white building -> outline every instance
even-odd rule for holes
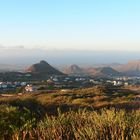
[[[33,92],[33,88],[31,84],[30,86],[29,84],[25,87],[25,91],[29,92]]]

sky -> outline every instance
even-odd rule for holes
[[[56,65],[63,64],[85,64],[108,63],[126,63],[130,60],[140,60],[139,54],[140,54],[140,0],[0,0],[0,64],[31,64],[37,62],[41,60],[45,60],[52,64]]]
[[[130,51],[140,51],[140,0],[0,0],[0,50],[2,54],[2,49],[10,49],[14,48],[27,49],[35,49],[58,50],[98,50],[107,50]]]

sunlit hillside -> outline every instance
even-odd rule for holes
[[[1,139],[13,139],[11,140],[20,139],[25,140],[29,139],[34,140],[34,139],[49,140],[81,140],[86,139],[93,140],[102,139],[106,140],[110,139],[114,140],[121,139],[119,140],[128,139],[137,140],[140,136],[140,106],[139,87],[124,87],[120,88],[100,86],[96,86],[96,87],[80,89],[68,90],[60,90],[53,93],[48,93],[44,92],[36,94],[19,94],[21,95],[14,94],[10,97],[0,97],[0,133]]]

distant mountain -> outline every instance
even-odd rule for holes
[[[70,67],[64,68],[63,67],[63,72],[67,74],[80,75],[84,75],[99,76],[115,76],[120,75],[120,73],[112,68],[110,67],[101,67],[97,68],[91,67],[82,68],[77,65],[71,65]]]
[[[94,64],[95,69],[96,68],[107,67],[116,67],[122,65],[119,63],[107,63],[103,64]]]
[[[109,76],[113,75],[111,76],[117,76],[121,75],[126,76],[140,76],[140,60],[132,60],[134,61],[130,61],[126,64],[120,64],[116,63],[108,64],[100,64],[96,65],[93,67],[89,68],[85,68],[86,73],[89,73],[90,75],[99,76],[105,76],[105,75]]]
[[[46,61],[43,60],[38,63],[34,64],[28,68],[27,67],[26,72],[29,72],[35,74],[40,74],[55,75],[65,75],[63,73],[56,69],[46,62]]]
[[[68,66],[70,67],[63,68],[63,70],[62,71],[67,74],[78,75],[86,74],[87,73],[83,70],[85,69],[83,69],[77,65],[73,64],[75,65]]]
[[[126,64],[114,67],[114,69],[120,72],[122,72],[127,75],[130,76],[140,76],[140,60],[133,60],[135,61],[130,61]]]
[[[91,75],[98,76],[115,76],[120,75],[120,73],[112,68],[110,67],[101,67],[97,68],[89,68],[84,70]]]

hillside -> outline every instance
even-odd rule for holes
[[[46,140],[80,140],[86,140],[88,137],[88,140],[94,140],[101,139],[106,140],[114,138],[115,140],[122,139],[138,140],[140,135],[140,124],[139,126],[140,118],[140,97],[139,95],[140,91],[140,87],[124,87],[120,88],[112,87],[97,86],[95,87],[82,89],[68,90],[60,90],[56,92],[52,93],[39,93],[18,95],[14,93],[12,97],[0,97],[0,138],[4,140],[14,140],[18,139],[25,140],[33,140],[37,139]]]
[[[115,76],[120,75],[120,73],[112,68],[110,67],[104,67],[94,68],[90,67],[92,68],[88,68],[84,70],[90,75],[97,76],[104,76],[102,77],[107,76]]]
[[[75,74],[83,74],[83,73],[88,75],[97,76],[118,76],[122,75],[127,76],[140,76],[140,60],[132,60],[134,61],[130,61],[126,64],[120,64],[116,63],[110,64],[96,64],[96,65],[92,67],[86,66],[88,67],[80,67],[76,65],[73,65],[68,68],[63,68],[63,71],[67,73],[68,74],[72,73]]]
[[[85,69],[83,69],[77,65],[73,64],[75,65],[72,65],[63,69],[62,71],[66,74],[78,75],[82,75],[87,73],[83,70]]]
[[[140,76],[140,60],[133,60],[135,61],[130,61],[126,64],[125,64],[118,66],[114,67],[114,69],[125,74],[129,76]]]
[[[43,61],[41,61],[38,63],[34,64],[28,68],[27,67],[26,72],[29,72],[35,74],[40,74],[55,75],[65,75],[63,73],[53,67],[45,61],[41,60]]]
[[[96,76],[94,77],[99,76],[116,76],[120,75],[120,73],[112,68],[110,67],[96,67],[98,68],[92,67],[87,67],[83,68],[78,66],[79,65],[71,65],[70,67],[63,69],[63,72],[67,74],[84,75],[82,74],[87,75]]]
[[[31,105],[38,105],[43,109],[44,109],[49,113],[55,113],[58,106],[59,107],[63,110],[66,110],[70,108],[76,109],[85,107],[88,108],[90,106],[95,109],[98,109],[106,107],[113,107],[129,109],[134,108],[136,109],[140,107],[140,101],[139,103],[140,97],[139,99],[140,88],[139,86],[123,87],[119,88],[115,87],[97,86],[94,87],[79,89],[66,90],[62,90],[54,91],[54,93],[44,92],[40,93],[24,94],[20,96],[16,94],[13,94],[13,97],[8,97],[10,98],[0,96],[0,104],[7,103],[5,104],[16,105],[20,106],[19,105],[31,108],[30,104]],[[35,110],[38,108],[34,108]]]
[[[98,75],[111,76],[116,76],[120,75],[120,73],[112,68],[110,67],[102,67],[100,68],[96,68],[97,73],[95,74]]]

